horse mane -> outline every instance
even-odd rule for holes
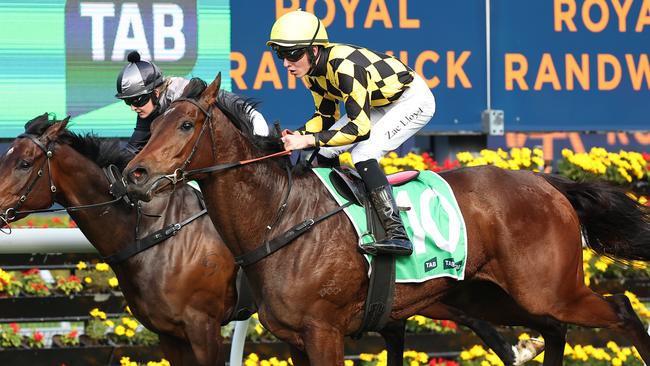
[[[258,136],[253,133],[253,113],[259,103],[252,98],[246,98],[237,94],[219,91],[216,100],[216,105],[233,124],[252,144],[262,155],[270,154],[285,150],[278,132],[271,127],[269,136]],[[199,78],[192,78],[181,96],[190,99],[197,100],[205,90],[207,86],[206,82]],[[275,159],[284,167],[291,164],[289,158],[285,159]]]
[[[124,169],[133,156],[127,151],[121,148],[117,139],[102,139],[92,133],[88,133],[84,135],[74,133],[66,128],[60,133],[58,141],[68,145],[87,158],[94,162],[101,167],[105,167],[111,164],[116,165],[120,171]],[[25,133],[40,136],[51,126],[56,123],[60,123],[60,120],[49,120],[48,114],[44,114],[33,119],[25,124]]]

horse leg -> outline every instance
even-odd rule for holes
[[[290,346],[290,350],[291,358],[293,362],[293,365],[300,366],[309,366],[310,364],[309,359],[306,353],[297,348],[293,346]]]
[[[314,324],[308,326],[304,339],[305,341],[305,350],[309,358],[310,365],[315,366],[330,366],[335,365],[344,366],[344,340],[342,332],[338,329],[332,326],[325,324]]]
[[[564,306],[554,310],[551,315],[560,321],[588,327],[605,328],[610,329],[630,339],[643,359],[645,363],[650,363],[650,337],[647,333],[642,323],[634,311],[628,298],[622,294],[606,297],[598,295],[582,285],[581,291],[575,291],[576,295],[572,299],[568,299],[563,302]]]
[[[548,326],[535,329],[540,332],[544,339],[545,347],[543,366],[561,366],[563,363],[563,359],[566,340],[567,326],[554,320],[549,320]]]
[[[190,344],[182,340],[175,337],[164,334],[159,334],[160,346],[165,359],[169,361],[171,365],[178,366],[176,365],[185,366],[200,366],[193,354]]]
[[[220,351],[222,347],[222,341],[220,323],[213,318],[204,313],[199,313],[186,322],[185,331],[187,337],[194,355],[199,365],[211,366],[214,365],[225,365],[225,355]]]
[[[456,318],[452,320],[471,329],[487,346],[493,350],[506,366],[515,364],[515,355],[512,346],[507,342],[503,338],[492,325],[484,321],[476,319],[460,314],[456,314]]]
[[[403,366],[403,360],[404,346],[405,336],[404,338],[406,321],[404,320],[389,322],[383,329],[379,331],[385,341],[387,352],[387,362],[388,366]]]

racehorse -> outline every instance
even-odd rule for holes
[[[233,258],[206,215],[201,216],[165,241],[112,267],[119,279],[120,287],[135,316],[148,328],[159,334],[165,357],[174,365],[212,365],[223,362],[220,358],[221,340],[219,326],[232,313],[236,298]],[[120,149],[116,141],[98,139],[92,135],[80,136],[66,129],[67,120],[50,122],[46,114],[28,122],[25,133],[15,140],[0,161],[0,174],[5,177],[0,183],[0,208],[9,208],[9,218],[15,220],[25,215],[12,209],[20,205],[20,210],[37,210],[49,207],[55,201],[66,207],[77,207],[95,204],[99,206],[69,210],[71,216],[103,257],[114,254],[135,241],[136,222],[136,209],[122,201],[101,205],[114,199],[109,192],[109,183],[101,168],[114,163],[122,170],[131,156]],[[195,190],[183,184],[169,195],[157,198],[142,208],[147,213],[139,224],[141,238],[157,229],[182,220],[201,210]],[[468,317],[451,307],[440,306],[436,314],[472,328],[508,364],[513,364],[517,356],[489,324]],[[404,323],[395,321],[379,333],[386,339],[390,365],[402,365]],[[532,358],[536,354],[527,354],[525,358]],[[527,359],[519,357],[519,364]],[[26,198],[19,204],[21,195]]]
[[[223,364],[221,324],[230,314],[236,301],[234,260],[207,216],[203,215],[190,223],[167,240],[120,263],[111,265],[119,281],[120,287],[135,317],[145,326],[158,334],[165,358],[175,365],[208,365]],[[66,207],[94,204],[114,200],[109,191],[109,183],[101,167],[112,163],[123,169],[131,156],[120,149],[116,141],[100,140],[90,135],[83,137],[65,130],[68,119],[58,123],[51,123],[46,114],[33,120],[27,125],[25,134],[16,139],[0,164],[0,170],[5,177],[0,184],[0,208],[14,207],[23,194],[26,198],[20,209],[40,209],[50,207],[55,201]],[[136,209],[122,201],[111,204],[69,212],[81,230],[102,256],[109,256],[136,242]],[[172,223],[180,222],[202,210],[198,197],[189,186],[180,186],[173,194],[156,199],[142,208],[145,213],[160,215],[155,217],[143,215],[140,224],[140,238]],[[49,160],[41,146],[53,153]],[[36,174],[39,166],[43,168],[40,176]],[[53,193],[50,186],[57,187]]]
[[[646,362],[650,362],[650,338],[627,298],[622,294],[606,297],[594,293],[585,285],[582,264],[582,239],[599,253],[624,259],[650,260],[650,214],[647,208],[627,196],[623,191],[596,183],[576,183],[560,177],[484,166],[454,170],[441,174],[453,189],[466,222],[468,238],[465,279],[489,281],[504,290],[525,312],[549,321],[612,329],[628,337]],[[283,150],[277,138],[254,138],[245,118],[214,107],[221,80],[219,74],[208,87],[179,99],[152,125],[152,135],[147,145],[126,167],[130,192],[144,199],[167,189],[193,169],[214,167],[195,175],[205,196],[209,215],[231,251],[236,257],[256,249],[260,244],[309,218],[319,217],[338,208],[337,204],[311,171],[293,177],[289,192],[289,171],[282,166],[286,159],[258,159],[262,154]],[[357,330],[361,323],[367,284],[367,275],[364,260],[357,252],[355,231],[347,218],[340,212],[320,223],[285,247],[245,269],[257,295],[260,318],[265,327],[303,353],[293,361],[315,365],[343,364],[343,336]],[[414,314],[429,316],[431,307],[459,282],[449,279],[435,279],[418,284],[397,284],[391,316],[395,319],[403,319]],[[546,345],[555,349],[555,363],[560,363],[564,339]],[[318,290],[326,284],[333,284],[341,291],[321,297]],[[276,214],[285,200],[284,216]]]

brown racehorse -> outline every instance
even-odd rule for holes
[[[235,266],[233,258],[214,228],[208,217],[204,215],[187,225],[171,238],[112,267],[119,281],[120,287],[135,317],[145,326],[159,335],[164,356],[174,365],[208,365],[223,364],[222,340],[220,332],[221,323],[230,313],[236,299],[234,289]],[[31,182],[35,182],[21,207],[25,210],[47,208],[55,201],[66,207],[105,202],[114,199],[109,193],[109,183],[100,166],[112,163],[124,168],[130,157],[119,149],[116,141],[101,140],[90,136],[79,136],[66,130],[67,119],[61,123],[53,123],[44,115],[33,120],[26,128],[26,134],[32,135],[54,152],[40,179],[36,176],[37,167],[45,165],[45,153],[29,138],[17,138],[0,163],[0,170],[5,178],[0,183],[0,208],[14,207],[20,196],[26,193]],[[121,200],[115,204],[69,212],[84,234],[103,256],[111,255],[135,241],[136,210]],[[160,219],[143,216],[140,226],[142,237],[171,223],[179,222],[202,210],[197,197],[190,186],[180,186],[173,194],[173,199],[162,197],[143,207],[145,213],[161,215]],[[57,188],[55,194],[50,192],[50,182]]]
[[[113,267],[119,279],[121,288],[135,316],[145,325],[159,334],[165,357],[175,365],[212,365],[223,362],[218,360],[221,346],[219,327],[224,318],[229,315],[235,302],[233,258],[205,215],[190,224],[164,242]],[[110,201],[108,182],[100,167],[115,163],[122,169],[131,157],[120,150],[116,141],[74,134],[66,129],[67,121],[49,121],[46,114],[28,122],[24,136],[14,141],[9,151],[0,161],[0,174],[5,177],[0,183],[0,207],[4,210],[15,206],[23,194],[27,197],[20,210],[48,208],[55,201],[67,207],[100,203]],[[136,211],[122,201],[109,206],[69,211],[80,228],[102,255],[112,254],[135,240]],[[144,210],[150,214],[160,214],[160,218],[142,217],[140,238],[170,223],[178,222],[201,210],[192,188],[182,185],[173,192],[173,199],[166,197],[158,198],[145,206]],[[510,365],[516,360],[513,350],[487,323],[472,319],[452,307],[438,306],[437,314],[471,328]],[[387,341],[390,365],[402,365],[404,323],[395,322],[381,332]],[[53,153],[48,163],[44,152],[37,144],[50,148]],[[56,186],[56,195],[50,191],[50,185]],[[45,167],[42,175],[38,178],[39,167]]]
[[[595,183],[575,183],[561,178],[522,171],[510,171],[488,166],[455,170],[441,174],[453,189],[467,223],[468,243],[466,279],[489,281],[503,289],[528,313],[553,321],[592,327],[610,328],[628,337],[646,362],[650,362],[650,338],[625,295],[601,297],[585,286],[582,265],[582,233],[588,244],[598,252],[619,258],[650,260],[650,212],[619,190]],[[274,139],[255,139],[245,118],[234,116],[228,108],[214,108],[221,75],[199,93],[185,93],[186,98],[177,101],[153,124],[150,142],[126,168],[131,192],[145,199],[166,188],[168,182],[183,178],[182,171],[233,162],[244,162],[234,168],[196,176],[205,196],[211,218],[233,254],[238,256],[257,248],[267,236],[267,225],[272,225],[288,187],[288,177],[279,160],[246,161],[282,149],[276,138],[274,149],[261,145]],[[304,354],[293,360],[314,365],[343,364],[343,337],[360,327],[367,284],[365,261],[357,252],[355,232],[345,215],[339,212],[280,250],[245,269],[259,300],[260,319],[269,330]],[[307,172],[294,178],[284,216],[268,237],[273,237],[308,218],[318,217],[338,207],[315,175]],[[397,284],[392,319],[403,319],[416,313],[431,317],[430,308],[459,283],[449,279],[436,279],[420,284]],[[322,297],[318,291],[326,285],[335,285],[341,291]]]

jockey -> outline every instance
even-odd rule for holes
[[[116,97],[123,100],[138,115],[134,131],[126,147],[127,151],[137,154],[146,144],[151,135],[150,126],[154,119],[165,111],[175,99],[179,99],[190,80],[180,77],[164,77],[161,71],[154,63],[140,59],[140,54],[136,51],[132,51],[127,58],[129,62],[118,75],[117,82],[117,92]],[[254,108],[251,112],[254,129],[254,133],[258,135],[268,135],[268,127],[265,118]],[[219,98],[236,98],[235,94],[219,89]]]
[[[412,245],[407,236],[388,181],[377,161],[388,152],[396,149],[429,122],[435,111],[435,100],[424,80],[412,70],[396,58],[364,48],[343,44],[329,43],[326,29],[315,15],[299,10],[283,15],[274,23],[267,46],[271,46],[291,74],[304,80],[311,92],[315,103],[315,112],[303,127],[292,133],[285,133],[282,139],[287,150],[301,149],[311,147],[320,148],[317,157],[320,163],[332,163],[338,160],[338,154],[350,150],[355,167],[363,179],[374,208],[387,235],[386,239],[361,247],[369,252],[408,255],[412,254]],[[347,118],[340,118],[339,101],[344,103]]]

